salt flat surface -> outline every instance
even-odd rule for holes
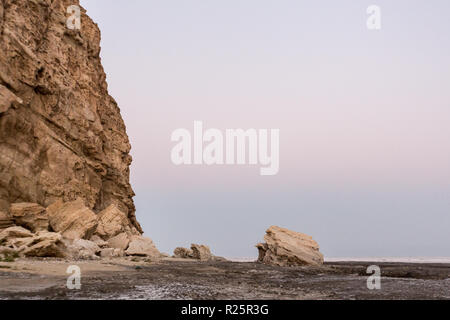
[[[411,263],[450,263],[450,257],[335,257],[331,258],[325,258],[325,262],[388,262]],[[257,257],[232,257],[227,259],[234,262],[255,262],[257,259]]]
[[[226,259],[233,262],[253,262],[257,261],[257,257],[227,257]]]
[[[325,258],[325,262],[343,262],[347,261],[352,262],[362,262],[366,261],[371,262],[389,262],[412,263],[450,263],[450,257],[356,257],[340,257],[336,258]]]

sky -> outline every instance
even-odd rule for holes
[[[266,228],[276,225],[311,235],[319,244],[326,257],[450,256],[450,2],[446,0],[417,1],[413,0],[340,0],[305,1],[301,0],[219,0],[213,1],[191,0],[80,0],[83,6],[102,31],[101,54],[110,94],[118,101],[132,146],[131,182],[136,195],[137,216],[147,236],[151,237],[161,251],[171,253],[175,247],[199,243],[209,245],[215,255],[230,257],[252,257],[257,255],[255,244],[262,241]],[[204,129],[280,129],[280,170],[276,176],[260,176],[258,165],[175,166],[171,160],[171,132],[182,127],[193,132],[194,121],[203,121]],[[371,4],[381,8],[381,30],[368,30],[366,22],[369,17],[366,11]]]

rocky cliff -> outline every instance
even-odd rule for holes
[[[129,182],[129,167],[131,163],[130,145],[117,103],[108,93],[105,73],[100,62],[100,30],[82,8],[81,30],[71,30],[65,25],[68,17],[67,8],[71,5],[78,5],[79,0],[0,0],[0,211],[8,212],[12,203],[34,203],[47,207],[59,200],[66,202],[82,199],[87,207],[98,213],[112,205],[123,211],[133,226],[142,234],[141,228],[135,217],[135,208],[132,198],[134,194]]]

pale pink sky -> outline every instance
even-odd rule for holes
[[[310,234],[319,241],[327,256],[410,255],[447,255],[450,250],[450,165],[450,25],[448,1],[375,1],[382,8],[382,30],[373,32],[366,29],[366,8],[374,1],[236,1],[129,1],[83,0],[83,5],[102,30],[102,57],[111,93],[119,103],[133,148],[132,182],[136,193],[137,214],[147,232],[164,251],[196,241],[210,244],[218,254],[232,256],[254,255],[256,251],[252,246],[262,238],[266,227],[275,224]],[[170,162],[171,132],[178,128],[192,129],[194,120],[202,120],[206,128],[280,129],[280,173],[273,177],[260,177],[258,167],[176,167]]]

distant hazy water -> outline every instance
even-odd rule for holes
[[[450,257],[360,257],[356,258],[348,257],[340,257],[338,258],[325,258],[325,262],[331,262],[352,261],[357,262],[361,261],[378,262],[389,262],[412,263],[450,263]]]
[[[450,257],[339,257],[335,258],[325,258],[325,262],[342,262],[346,261],[357,262],[388,262],[411,263],[450,263]],[[257,257],[229,257],[228,260],[235,262],[253,262],[257,260]]]

